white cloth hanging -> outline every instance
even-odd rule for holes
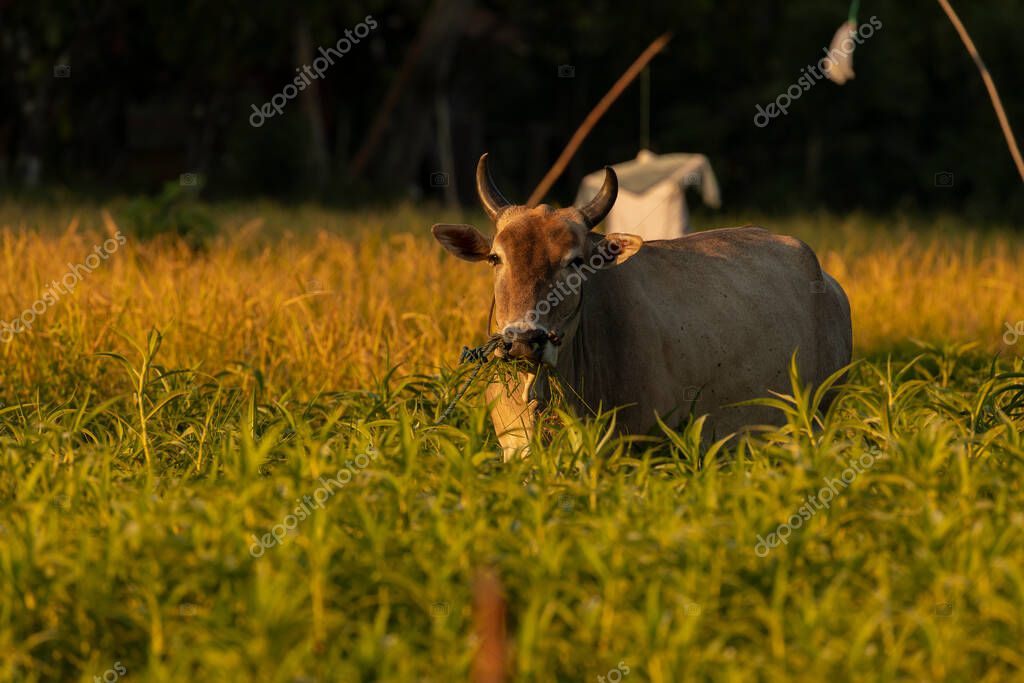
[[[708,159],[702,154],[678,153],[659,155],[642,149],[635,159],[613,166],[619,181],[618,199],[604,223],[604,232],[624,232],[638,235],[647,240],[674,239],[690,231],[685,193],[686,187],[700,187],[702,200],[707,205],[717,209],[721,204],[718,184]],[[604,170],[585,176],[580,186],[576,200],[576,206],[586,203],[596,195],[604,180]]]

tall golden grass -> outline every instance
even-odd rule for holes
[[[792,397],[774,400],[788,421],[719,452],[702,448],[699,421],[657,438],[610,438],[610,415],[580,421],[569,416],[523,460],[501,463],[483,404],[470,393],[441,425],[431,426],[459,382],[456,375],[381,381],[396,364],[404,375],[453,364],[461,344],[482,340],[490,296],[489,268],[454,261],[428,238],[431,221],[474,219],[408,208],[353,213],[262,205],[210,207],[222,233],[199,252],[169,240],[141,241],[117,206],[0,207],[0,320],[11,320],[110,235],[122,231],[128,241],[37,318],[31,330],[0,346],[0,683],[90,679],[122,664],[130,681],[469,680],[477,652],[490,652],[517,681],[593,680],[618,667],[633,681],[746,680],[1012,680],[1021,670],[1024,475],[1022,359],[994,364],[963,346],[1020,356],[1024,341],[1004,345],[1005,324],[1024,318],[1021,236],[942,220],[930,224],[807,216],[751,221],[807,240],[851,295],[859,363],[829,413],[820,416],[794,375]],[[344,465],[351,478],[305,518],[295,508]],[[877,361],[914,338],[943,344],[913,360]],[[826,483],[842,478],[835,500],[806,518],[797,512]]]
[[[130,350],[120,335],[142,340],[154,326],[163,333],[162,364],[217,372],[230,367],[259,367],[266,384],[306,395],[322,390],[365,388],[395,364],[401,373],[427,372],[454,361],[461,346],[484,337],[490,296],[490,269],[453,260],[431,240],[428,227],[438,216],[427,210],[336,213],[307,208],[253,207],[221,209],[219,219],[224,231],[208,248],[196,252],[168,240],[142,242],[132,237],[132,227],[101,207],[54,211],[6,206],[0,213],[0,319],[8,321],[36,302],[48,284],[92,252],[93,247],[120,230],[129,241],[38,318],[30,330],[1,345],[0,382],[7,387],[37,387],[57,371],[103,383],[101,364],[90,354],[105,350]],[[873,224],[866,218],[804,217],[759,222],[771,230],[800,236],[817,250],[824,266],[844,286],[851,300],[857,356],[885,353],[912,340],[971,342],[990,352],[1020,352],[1002,341],[1006,326],[1024,318],[1024,238],[1011,232],[944,225]],[[690,293],[680,291],[680,306]]]

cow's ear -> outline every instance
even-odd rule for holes
[[[461,259],[469,261],[479,261],[485,259],[490,252],[491,242],[472,226],[463,224],[435,224],[431,230],[435,238],[451,253]]]
[[[643,245],[643,238],[636,235],[624,233],[610,233],[598,241],[594,248],[594,252],[602,261],[602,267],[610,267],[622,264],[634,255]]]

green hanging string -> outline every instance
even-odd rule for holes
[[[852,0],[849,11],[849,22],[856,24],[857,22],[857,16],[859,9],[860,0]]]

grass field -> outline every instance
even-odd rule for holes
[[[169,239],[141,240],[116,207],[0,205],[0,320],[11,321],[41,300],[30,326],[0,343],[0,675],[2,681],[467,681],[475,648],[471,584],[479,571],[491,567],[507,594],[510,681],[993,681],[1024,680],[1024,339],[1009,333],[1024,316],[1024,234],[947,219],[927,222],[828,217],[744,218],[808,241],[851,296],[858,366],[830,413],[814,418],[813,399],[799,387],[779,404],[789,422],[716,453],[700,450],[696,426],[648,439],[613,439],[608,415],[566,424],[527,461],[503,464],[476,385],[442,426],[431,426],[466,375],[456,364],[459,348],[484,340],[490,271],[453,260],[429,239],[429,224],[458,216],[417,208],[349,213],[248,203],[210,208],[220,234],[197,252]],[[46,289],[95,252],[98,263],[64,294]]]

